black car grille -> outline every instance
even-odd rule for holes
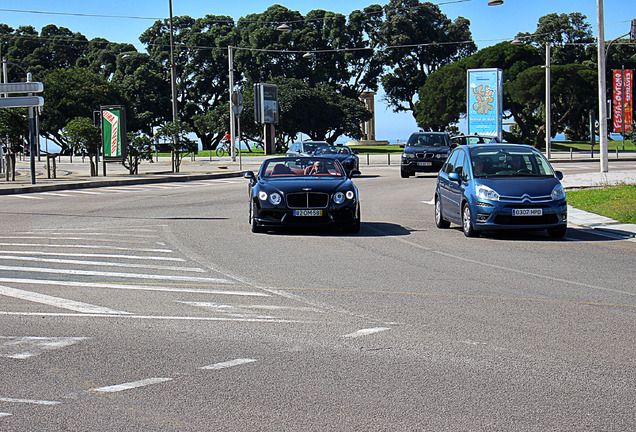
[[[325,193],[313,192],[303,192],[301,193],[296,193],[288,194],[286,198],[287,200],[287,204],[289,208],[327,208],[329,200],[329,195]]]
[[[429,159],[434,158],[434,155],[436,154],[428,152],[430,153],[415,153],[415,156],[419,159]]]

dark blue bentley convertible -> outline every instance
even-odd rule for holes
[[[348,175],[338,160],[325,157],[280,157],[264,160],[257,174],[251,171],[245,172],[244,177],[250,180],[250,193],[249,220],[253,232],[261,232],[269,228],[288,226],[301,226],[334,225],[341,226],[348,232],[355,233],[360,231],[360,207],[357,189],[349,176],[360,175],[359,171],[354,169]]]

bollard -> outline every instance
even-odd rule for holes
[[[573,149],[574,148],[570,147],[570,160],[573,160]]]
[[[370,163],[370,155],[371,154],[367,153],[367,165],[371,164]]]
[[[390,167],[391,163],[390,158],[390,153],[387,153],[388,164]]]
[[[616,158],[618,161],[619,157],[619,150],[617,145],[616,150]]]

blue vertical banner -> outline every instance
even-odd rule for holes
[[[501,140],[502,138],[502,97],[503,93],[502,82],[502,69],[469,69],[467,72],[467,114],[468,134],[479,134],[483,135],[496,136]]]

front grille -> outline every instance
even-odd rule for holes
[[[415,156],[419,159],[430,159],[434,158],[434,153],[415,153]]]
[[[542,216],[514,216],[500,215],[496,216],[494,223],[501,225],[537,225],[554,224],[559,222],[557,215],[553,214],[545,214]]]
[[[327,208],[329,200],[329,195],[325,193],[313,192],[303,192],[301,193],[296,193],[288,194],[286,198],[287,200],[287,204],[289,208],[295,208],[299,209],[304,208]]]

